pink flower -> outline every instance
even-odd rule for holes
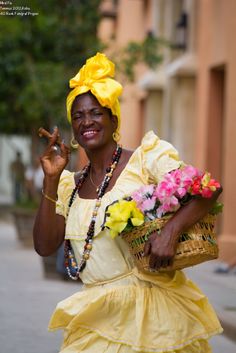
[[[187,191],[185,187],[179,187],[176,192],[176,195],[180,198],[182,198],[186,195]]]
[[[211,197],[213,192],[220,187],[219,183],[210,177],[209,172],[203,173],[189,164],[181,168],[177,169],[165,174],[162,180],[157,186],[152,184],[146,186],[142,186],[139,190],[134,192],[131,196],[136,202],[139,209],[150,219],[162,217],[165,213],[175,212],[180,206],[181,199],[187,195],[200,195],[207,198]]]
[[[191,180],[194,178],[199,176],[202,175],[202,172],[198,170],[198,169],[190,165],[187,165],[182,169],[183,173],[184,176],[189,178]]]
[[[208,188],[203,188],[201,193],[202,197],[206,198],[210,198],[212,196],[213,192],[214,191],[212,191]]]
[[[144,213],[151,210],[155,207],[155,205],[158,200],[155,199],[157,198],[153,196],[154,192],[154,190],[156,186],[152,184],[145,186],[143,186],[138,190],[134,192],[131,196],[133,200],[137,203],[138,208]]]
[[[141,203],[142,203],[143,199],[143,195],[141,194],[139,190],[135,192],[131,195],[131,196],[133,200],[137,203],[137,205]]]
[[[168,180],[163,180],[158,184],[154,193],[154,196],[160,200],[160,202],[162,202],[167,198],[171,196],[175,193],[176,189],[176,185],[167,181]]]
[[[152,198],[147,199],[142,202],[144,203],[142,203],[140,208],[142,212],[144,212],[152,210],[155,206],[156,202],[156,198],[152,197]]]
[[[211,179],[209,183],[208,182],[208,187],[213,191],[214,191],[218,188],[220,188],[220,183],[215,180],[216,179]]]
[[[157,218],[161,218],[164,214],[171,212],[176,212],[177,210],[180,206],[179,200],[174,196],[164,201],[167,201],[157,208],[156,214]]]
[[[169,175],[171,176],[172,180],[172,182],[176,184],[176,185],[180,185],[181,184],[181,180],[183,175],[183,173],[181,169],[177,169],[175,170],[170,172]],[[169,177],[168,179],[171,181]]]
[[[137,203],[141,202],[149,197],[150,197],[154,194],[153,193],[155,186],[154,184],[149,184],[151,185],[147,185],[143,186],[139,189],[131,194],[131,196]]]
[[[192,165],[188,165],[181,169],[180,168],[181,176],[179,186],[179,187],[177,190],[176,196],[180,198],[184,197],[189,190],[193,182],[194,178],[199,177],[201,174],[201,172],[197,169],[191,166]]]

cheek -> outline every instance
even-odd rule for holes
[[[78,138],[79,133],[78,130],[78,124],[77,123],[73,123],[71,126],[72,128],[72,132],[75,138]]]
[[[78,129],[80,124],[80,121],[78,120],[73,120],[71,126],[72,126],[72,130],[74,131]]]
[[[75,130],[76,125],[74,121],[71,123],[71,127],[74,132]]]

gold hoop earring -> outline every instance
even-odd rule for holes
[[[120,140],[120,136],[121,137],[119,132],[117,131],[115,131],[112,135],[114,141],[117,142]]]
[[[73,137],[70,142],[71,147],[74,149],[78,149],[79,145],[77,141],[76,141],[74,137]]]

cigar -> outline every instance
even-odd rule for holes
[[[51,134],[46,130],[42,127],[40,127],[38,131],[39,138],[40,137],[46,137],[48,139],[52,138],[52,134]],[[56,142],[55,142],[59,147],[62,142],[61,138],[59,137],[61,136],[58,136]]]

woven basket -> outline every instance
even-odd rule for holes
[[[180,236],[174,261],[172,266],[159,269],[158,271],[167,271],[181,269],[195,265],[210,260],[218,258],[218,247],[216,241],[216,236],[214,232],[214,228],[215,216],[209,214],[203,218]],[[122,238],[128,243],[130,252],[138,269],[145,272],[155,272],[149,266],[149,260],[150,256],[144,257],[142,256],[144,249],[145,242],[147,241],[150,234],[161,229],[170,218],[170,216],[144,223],[142,226],[136,227],[130,232],[125,232],[121,233]]]

